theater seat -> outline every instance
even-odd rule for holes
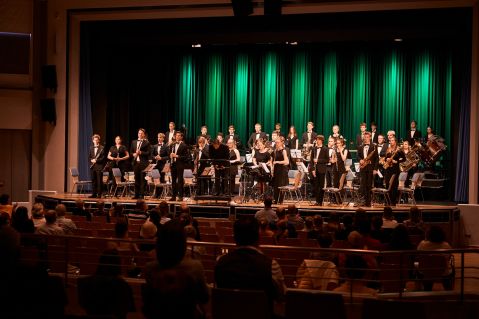
[[[266,319],[271,318],[267,295],[263,291],[245,290],[228,289],[212,288],[212,319],[221,319],[225,318],[232,319]]]
[[[286,296],[286,319],[318,318],[337,319],[346,319],[346,313],[342,294],[331,292],[326,292],[314,290],[294,289],[288,289]]]

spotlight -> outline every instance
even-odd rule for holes
[[[200,48],[203,46],[200,44],[192,44],[192,48]]]
[[[401,42],[404,40],[401,38],[396,38],[395,37],[394,42]]]

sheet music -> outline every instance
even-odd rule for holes
[[[303,162],[299,162],[301,163],[297,163],[298,170],[304,173],[308,172],[307,171],[307,168]]]
[[[247,164],[248,163],[252,163],[253,162],[253,158],[252,154],[249,153],[245,155],[246,159]]]
[[[380,171],[381,170],[377,170],[377,175],[381,178],[383,178],[383,176]]]
[[[294,159],[302,158],[301,150],[296,149],[292,149],[294,150],[291,150],[291,157]]]
[[[263,163],[260,163],[263,168],[264,169],[266,173],[270,173],[270,171],[267,165],[268,164],[261,162]]]

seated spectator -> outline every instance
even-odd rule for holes
[[[127,214],[128,219],[131,220],[145,220],[145,222],[148,218],[148,207],[145,201],[141,199],[140,199],[136,201],[135,210],[131,211]]]
[[[338,287],[339,279],[339,273],[335,264],[330,260],[324,260],[320,258],[313,258],[311,259],[305,259],[299,268],[297,273],[298,283],[298,288],[301,289],[332,290]],[[323,236],[331,236],[328,234],[323,234]]]
[[[358,232],[361,234],[362,238],[362,244],[365,246],[361,249],[377,250],[381,250],[385,247],[384,246],[380,241],[376,239],[371,236],[371,222],[370,220],[366,218],[367,219],[361,219],[359,222],[358,227]],[[353,232],[349,234],[351,235]]]
[[[410,208],[409,215],[409,219],[405,220],[403,223],[408,229],[409,234],[412,235],[424,235],[426,230],[426,228],[423,221],[421,217],[421,212],[417,206],[414,206]]]
[[[307,216],[304,220],[304,227],[301,231],[308,233],[313,230],[314,226],[313,221],[313,217],[309,216]]]
[[[107,243],[107,249],[115,249],[121,252],[121,251],[134,253],[139,251],[139,250],[136,244],[129,241],[128,226],[128,222],[126,218],[117,218],[115,226],[115,238],[119,239],[128,240],[128,241],[111,241]]]
[[[154,208],[149,212],[149,216],[148,221],[152,222],[157,228],[157,231],[161,226],[160,222],[161,218],[160,211],[158,206]]]
[[[382,228],[389,229],[395,228],[398,224],[398,223],[394,218],[393,211],[391,207],[389,206],[385,206],[384,208],[383,215],[382,220],[383,218],[383,224]]]
[[[156,225],[149,221],[147,221],[141,226],[140,233],[140,239],[142,239],[151,240],[156,238],[157,230],[157,229]],[[139,246],[139,251],[150,252],[154,250],[155,249],[155,245],[154,243],[148,244],[150,243],[141,243]]]
[[[160,224],[162,225],[166,223],[171,220],[169,212],[169,208],[167,203],[166,201],[162,201],[158,206],[159,207],[160,217]]]
[[[353,218],[350,214],[347,214],[343,215],[342,220],[343,227],[338,230],[335,234],[335,239],[338,240],[347,240],[347,238],[350,232],[354,230],[353,225]]]
[[[1,195],[0,196],[0,212],[5,212],[9,214],[9,216],[11,216],[13,211],[13,205],[10,204],[9,199],[10,199],[8,194],[3,194]]]
[[[204,310],[204,305],[209,301],[209,291],[206,281],[202,264],[197,260],[189,258],[185,258],[186,248],[186,238],[183,226],[177,221],[170,221],[165,224],[158,230],[156,248],[157,260],[147,264],[145,274],[146,284],[142,292],[143,302],[143,313],[147,319],[154,318],[197,318],[201,317]]]
[[[66,235],[73,235],[75,230],[77,229],[76,225],[75,224],[72,220],[65,217],[66,212],[66,208],[64,204],[60,204],[56,206],[55,210],[57,215],[57,219],[56,221],[58,226],[61,227]]]
[[[279,219],[275,211],[273,210],[272,205],[273,201],[271,197],[267,196],[264,200],[264,208],[256,212],[255,217],[256,219],[260,220],[265,219],[269,223],[275,222]]]
[[[35,203],[32,208],[31,215],[32,213],[32,220],[34,224],[35,228],[37,228],[44,224],[45,223],[44,212],[44,208],[43,204],[39,203]]]
[[[276,209],[276,214],[278,218],[276,222],[277,226],[280,222],[284,221],[285,222],[287,221],[286,210],[284,207],[280,206],[279,205]]]
[[[112,217],[119,217],[123,216],[123,214],[124,206],[121,204],[116,203],[118,202],[113,202],[112,205],[109,210],[109,215]]]
[[[10,215],[6,212],[2,212],[4,211],[0,212],[0,227],[5,226],[10,226]]]
[[[275,233],[270,229],[270,223],[266,220],[268,219],[259,219],[260,229],[260,236],[263,237],[274,237]]]
[[[293,204],[289,204],[288,207],[287,212],[287,216],[288,224],[292,224],[296,230],[302,230],[304,227],[304,221],[301,217],[299,213],[298,208]]]
[[[307,237],[309,239],[318,239],[319,237],[323,232],[323,220],[322,216],[317,214],[317,215],[314,216],[313,221],[313,228],[312,230],[308,232]]]
[[[65,234],[62,228],[57,225],[56,222],[57,216],[55,211],[53,210],[48,210],[45,214],[45,223],[38,227],[37,226],[36,232],[37,234],[52,235],[63,235]]]
[[[324,227],[324,231],[334,236],[334,234],[341,230],[340,219],[340,218],[336,213],[332,212],[331,212],[327,223]]]
[[[393,230],[393,228],[387,228],[385,229],[381,226],[383,226],[383,218],[379,216],[373,216],[371,220],[371,229],[370,234],[371,238],[375,239],[384,244],[389,242],[391,237],[391,234]]]
[[[279,264],[273,259],[267,256],[258,248],[259,236],[259,225],[257,219],[247,216],[243,216],[234,223],[234,237],[237,247],[236,249],[223,256],[218,259],[215,269],[215,281],[218,288],[235,289],[260,290],[265,292],[269,299],[272,310],[273,308],[273,301],[282,299],[285,291],[284,278]]]
[[[79,303],[86,311],[88,315],[97,316],[105,316],[110,315],[115,318],[122,319],[127,317],[127,313],[136,311],[133,296],[133,292],[130,286],[121,276],[121,258],[117,250],[105,250],[100,257],[98,267],[94,275],[78,279],[78,293]]]
[[[25,206],[20,206],[13,212],[11,221],[11,225],[14,229],[20,233],[34,233],[35,231],[35,227],[33,221],[29,218],[28,214],[28,210]]]
[[[201,236],[198,221],[191,216],[190,208],[185,204],[187,203],[182,203],[180,207],[181,209],[180,211],[181,213],[179,217],[179,221],[182,226],[185,227],[189,225],[191,225],[195,228],[196,232],[196,238],[194,238],[198,241],[201,241]]]
[[[386,245],[386,250],[415,250],[416,247],[413,246],[410,240],[408,232],[406,226],[400,224],[396,227],[395,227],[391,234],[391,238],[390,242]]]
[[[377,291],[373,289],[366,286],[366,281],[363,280],[365,276],[368,267],[367,263],[362,256],[358,255],[348,255],[345,262],[346,270],[347,280],[337,288],[332,291],[348,294],[353,294],[353,298],[356,295],[377,296]]]
[[[85,216],[87,221],[91,221],[91,215],[90,211],[86,209],[84,201],[80,199],[78,199],[75,201],[75,205],[76,205],[72,210],[72,214],[74,215],[81,216]]]
[[[326,261],[330,261],[334,263],[336,263],[336,253],[321,251],[317,252],[315,252],[311,253],[311,259],[314,259]],[[331,248],[332,242],[333,244],[333,239],[331,235],[327,233],[323,233],[317,238],[320,248]]]
[[[201,259],[201,255],[205,255],[206,253],[206,248],[203,246],[199,246],[192,244],[187,246],[186,256],[195,259]],[[191,243],[197,242],[196,237],[196,230],[192,225],[188,225],[184,227],[184,228],[188,243],[189,242],[193,242]]]

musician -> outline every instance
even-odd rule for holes
[[[367,126],[365,122],[361,122],[363,123],[360,123],[360,131],[356,136],[356,146],[359,147],[363,144],[364,140],[364,135],[366,131]]]
[[[326,167],[329,162],[329,151],[327,147],[323,145],[324,139],[324,135],[316,135],[316,143],[312,150],[312,156],[313,160],[311,161],[309,166],[309,170],[314,178],[314,187],[316,200],[315,205],[321,206],[323,201],[324,193],[324,186],[326,171]]]
[[[103,171],[105,163],[106,158],[105,153],[104,146],[100,144],[100,135],[94,134],[92,137],[92,144],[89,150],[89,155],[90,171],[92,182],[93,190],[91,198],[102,198],[103,182]]]
[[[263,139],[259,139],[258,141],[257,139],[256,146],[258,148],[253,151],[253,162],[254,166],[260,165],[261,163],[265,163],[269,166],[271,161],[271,157],[270,153],[266,147],[266,143]],[[262,174],[258,176],[257,180],[258,182],[257,184],[260,189],[260,193],[264,193],[265,187],[265,183],[270,175],[266,173],[263,169],[264,168],[259,168],[262,173]]]
[[[165,142],[165,134],[161,133],[158,133],[157,137],[158,143],[153,146],[152,153],[152,157],[156,164],[156,169],[158,169],[160,173],[160,181],[161,183],[165,183],[165,172],[163,172],[166,163],[169,157],[169,148]]]
[[[389,130],[387,133],[387,142],[389,143],[390,140],[394,137],[396,137],[396,132],[392,130]]]
[[[289,183],[288,173],[289,169],[289,163],[288,153],[284,145],[284,137],[278,136],[275,142],[275,148],[272,154],[272,165],[273,169],[272,171],[273,179],[272,179],[274,198],[280,205],[283,201],[283,194],[279,197],[279,187],[288,185]]]
[[[238,149],[241,149],[242,146],[241,141],[238,134],[235,133],[235,129],[234,125],[229,125],[228,130],[228,134],[226,137],[226,143],[230,140],[231,140],[235,141],[237,150]]]
[[[329,138],[333,138],[335,143],[336,143],[337,140],[341,138],[341,139],[345,139],[344,138],[340,133],[340,129],[339,125],[333,125],[332,130],[332,134],[329,136],[328,141],[329,139]]]
[[[126,146],[122,145],[122,140],[120,136],[115,136],[115,145],[110,147],[109,151],[107,155],[107,159],[110,160],[108,164],[109,168],[119,168],[122,174],[122,181],[123,179],[123,175],[129,168],[129,153]]]
[[[267,146],[272,153],[275,149],[276,147],[276,141],[277,139],[280,135],[278,131],[273,131],[271,135],[271,142],[270,140],[267,144]]]
[[[378,137],[379,133],[377,131],[377,125],[373,120],[370,124],[371,130],[371,139],[372,143],[377,144],[378,142]]]
[[[366,131],[364,134],[364,140],[363,144],[358,149],[357,155],[360,160],[360,166],[362,167],[360,170],[360,189],[361,193],[365,200],[365,206],[371,206],[371,192],[373,177],[377,172],[378,163],[377,150],[375,146],[371,141],[371,133]]]
[[[133,167],[135,179],[135,194],[134,199],[143,198],[144,194],[145,184],[145,175],[142,171],[148,166],[151,152],[151,147],[149,142],[146,138],[146,133],[145,129],[141,128],[138,131],[138,139],[132,141],[130,149],[130,153],[133,157]]]
[[[208,129],[206,125],[203,125],[201,128],[201,132],[199,136],[198,134],[196,141],[197,139],[197,142],[200,137],[204,137],[206,139],[206,143],[210,144],[209,143],[211,138],[209,134],[208,133]]]
[[[378,168],[381,173],[382,177],[379,176],[379,174],[376,174],[374,178],[375,180],[375,187],[381,188],[384,187],[384,176],[385,172],[382,166],[384,162],[386,156],[387,148],[389,147],[388,143],[385,142],[385,138],[383,134],[378,134],[377,139],[378,141],[376,147],[377,147],[378,161],[379,165]]]
[[[389,185],[391,177],[395,175],[390,195],[391,201],[390,205],[395,206],[397,202],[397,194],[399,182],[400,167],[400,163],[405,161],[405,155],[402,151],[397,144],[396,137],[392,137],[390,143],[390,144],[386,152],[385,161],[386,168],[384,177],[385,181],[385,187],[389,189]]]
[[[337,175],[336,158],[336,152],[334,140],[332,137],[328,139],[328,145],[327,143],[328,151],[328,156],[329,160],[327,164],[326,165],[326,187],[338,187],[334,183],[335,179],[335,175]]]
[[[195,151],[194,156],[194,173],[196,174],[198,182],[198,195],[202,195],[205,194],[208,188],[209,180],[209,176],[201,177],[206,167],[210,165],[209,161],[207,161],[209,158],[209,146],[206,142],[206,138],[200,137],[198,140],[198,146]]]
[[[409,145],[414,145],[415,141],[419,140],[422,136],[420,131],[418,130],[417,129],[417,123],[414,119],[410,124],[410,129],[408,132],[407,141],[408,139]]]
[[[235,184],[236,176],[238,173],[238,167],[241,163],[240,153],[239,152],[236,146],[236,142],[232,139],[227,141],[227,145],[229,149],[229,157],[230,165],[229,178],[230,194],[234,194],[235,188]]]
[[[167,145],[169,146],[175,142],[175,139],[174,141],[176,131],[175,130],[175,123],[173,122],[169,122],[169,130],[165,133],[166,141]]]
[[[275,125],[274,132],[275,130],[278,134],[278,136],[283,136],[282,132],[281,131],[281,125],[280,123],[276,123]]]
[[[188,163],[189,162],[190,154],[188,147],[183,141],[184,135],[182,132],[178,131],[175,134],[175,143],[171,144],[169,152],[170,160],[171,164],[170,165],[172,181],[172,188],[173,194],[169,201],[176,201],[176,196],[179,195],[178,200],[181,201],[183,200],[184,183],[184,170]]]
[[[428,143],[430,141],[435,140],[435,135],[436,135],[434,131],[431,126],[429,126],[427,127],[426,136],[426,143]]]
[[[211,160],[214,165],[215,173],[215,195],[218,196],[221,194],[225,194],[229,189],[227,189],[227,182],[229,178],[227,179],[226,173],[229,173],[229,162],[230,151],[228,147],[224,144],[220,143],[219,139],[214,139],[209,150],[209,155]]]
[[[316,140],[317,134],[317,133],[313,131],[314,127],[314,123],[310,121],[310,122],[307,123],[307,131],[302,134],[301,144],[303,148],[308,148],[308,149],[312,147],[315,140]]]
[[[299,143],[298,136],[296,131],[295,126],[290,126],[289,131],[287,137],[285,141],[285,146],[287,146],[290,150],[293,149],[299,149]]]
[[[339,182],[342,174],[345,174],[347,171],[345,163],[347,159],[351,159],[351,155],[346,146],[345,140],[341,138],[339,138],[336,142],[336,173],[335,178],[334,187],[339,188]]]
[[[255,125],[255,132],[253,132],[250,136],[248,141],[247,144],[250,149],[253,149],[255,145],[255,142],[259,140],[259,139],[263,139],[265,141],[267,140],[267,136],[266,133],[262,132],[261,129],[261,124],[257,123]]]
[[[409,155],[407,155],[411,152],[415,152],[412,150],[408,140],[404,140],[402,144],[402,153],[403,153],[405,158],[407,159]],[[412,176],[417,170],[417,164],[415,163],[414,162],[408,171],[408,177],[405,183],[405,186],[408,187],[410,183],[410,179]]]

